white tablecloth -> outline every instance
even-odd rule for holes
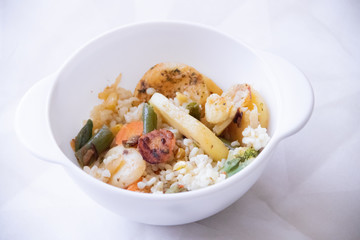
[[[73,0],[27,1],[1,0],[0,7],[0,161],[0,239],[216,239],[360,239],[360,134],[360,1],[354,0],[298,0],[231,0],[225,1],[143,0],[127,1]],[[315,94],[315,108],[311,119],[301,132],[283,141],[278,147],[264,173],[256,184],[237,202],[219,214],[198,222],[180,226],[166,227],[150,226],[131,222],[108,211],[94,202],[75,185],[62,168],[35,158],[21,145],[14,132],[13,125],[16,106],[23,95],[34,83],[57,70],[70,54],[91,38],[112,28],[137,21],[166,19],[193,21],[213,26],[257,48],[273,52],[287,59],[301,69],[311,81]]]

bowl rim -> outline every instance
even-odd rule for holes
[[[177,194],[163,194],[145,193],[129,191],[103,182],[91,176],[69,159],[64,153],[56,142],[50,119],[50,111],[52,99],[56,88],[57,83],[61,77],[61,75],[68,66],[70,66],[75,57],[80,54],[95,43],[112,34],[119,34],[119,32],[130,30],[134,28],[153,27],[160,27],[168,25],[202,29],[217,35],[221,36],[229,41],[233,41],[237,44],[241,45],[247,49],[261,62],[262,61],[251,47],[247,44],[239,40],[228,34],[208,25],[186,21],[168,20],[163,20],[161,21],[141,21],[113,28],[100,34],[86,42],[69,56],[62,65],[57,72],[54,82],[51,87],[47,104],[47,118],[50,134],[53,142],[61,153],[60,160],[65,166],[66,170],[74,171],[86,181],[91,182],[97,186],[105,190],[124,195],[129,197],[142,198],[149,200],[155,200],[166,201],[172,199],[180,200],[185,199],[201,197],[221,190],[229,187],[250,175],[257,169],[261,167],[268,159],[272,150],[281,139],[276,135],[276,127],[267,145],[254,160],[249,165],[233,176],[215,184],[206,187]],[[277,101],[274,105],[278,105]]]

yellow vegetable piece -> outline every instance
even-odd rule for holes
[[[180,131],[184,135],[188,138],[195,140],[205,152],[207,154],[213,159],[217,161],[222,159],[227,158],[228,153],[228,149],[220,139],[210,130],[206,126],[196,119],[188,114],[186,112],[172,104],[170,100],[163,95],[159,93],[155,93],[149,101],[152,106],[156,109],[167,122],[169,124]]]

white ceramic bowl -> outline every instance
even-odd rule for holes
[[[279,141],[301,129],[310,117],[313,105],[313,93],[309,82],[295,67],[279,57],[252,49],[231,37],[212,28],[196,24],[177,22],[150,22],[126,26],[110,31],[91,41],[69,58],[58,72],[39,82],[25,95],[19,105],[16,117],[16,131],[21,140],[28,149],[38,157],[64,166],[72,178],[85,192],[102,206],[113,212],[132,220],[144,223],[160,225],[171,225],[188,223],[208,217],[224,209],[240,198],[255,182],[262,172],[274,148]],[[235,83],[250,83],[261,93],[269,107],[271,117],[269,129],[271,140],[254,162],[232,177],[220,183],[199,190],[176,194],[160,195],[138,193],[124,190],[104,183],[86,174],[78,165],[70,146],[69,142],[77,133],[81,126],[82,121],[88,118],[91,108],[98,103],[97,93],[113,81],[119,73],[123,74],[121,86],[133,90],[137,82],[150,67],[161,62],[176,62],[188,64],[212,79],[225,90]]]

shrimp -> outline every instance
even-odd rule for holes
[[[251,103],[252,93],[250,85],[246,84],[238,84],[233,86],[230,89],[222,95],[225,98],[229,101],[233,102],[236,108],[245,107],[249,107],[250,103]]]
[[[251,101],[251,90],[250,85],[246,84],[239,84],[232,87],[226,92],[225,92],[220,96],[217,94],[213,94],[208,97],[205,106],[205,117],[208,122],[214,124],[213,131],[218,135],[220,135],[228,125],[232,122],[235,117],[237,112],[241,108],[246,110],[246,109]]]
[[[148,93],[154,93],[153,89],[169,98],[173,98],[176,97],[176,92],[186,92],[192,100],[202,105],[205,104],[207,97],[213,92],[221,94],[222,90],[210,79],[205,76],[192,67],[184,64],[170,63],[159,63],[148,70],[138,83],[135,90],[134,95],[141,100],[147,102],[152,95]],[[150,89],[153,91],[146,91]]]
[[[233,111],[234,105],[232,101],[228,101],[225,97],[220,96],[217,94],[211,94],[207,99],[205,106],[205,117],[208,122],[213,124],[217,124],[222,122],[230,118],[234,117]]]
[[[146,167],[146,163],[143,159],[140,153],[134,148],[126,148],[121,145],[115,147],[110,149],[105,156],[103,163],[104,167],[109,170],[111,176],[108,183],[109,183],[120,188],[126,188],[130,185],[138,180],[142,176],[145,171]]]

